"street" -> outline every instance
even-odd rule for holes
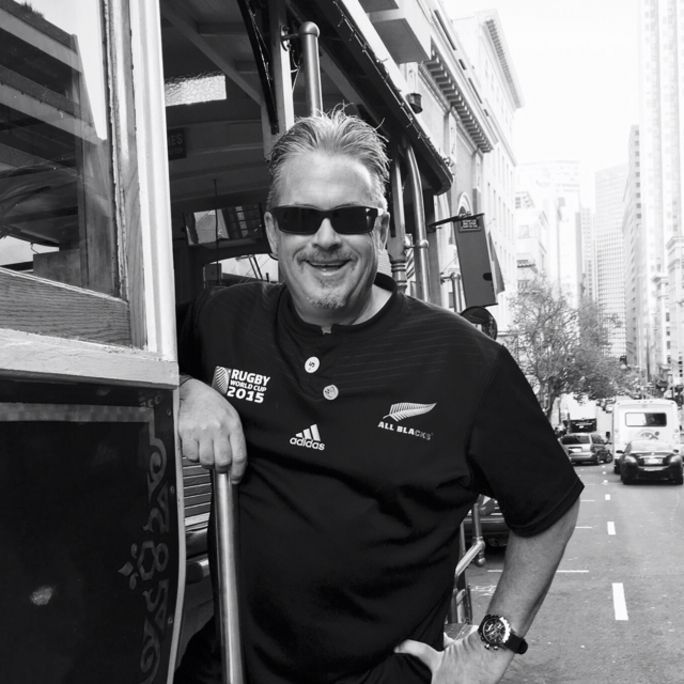
[[[684,488],[666,483],[623,485],[609,465],[576,467],[585,485],[577,526],[547,597],[527,637],[529,649],[525,655],[516,657],[503,681],[512,684],[602,684],[610,682],[622,684],[666,684],[684,682],[683,646],[684,624],[683,598],[684,538]],[[487,550],[487,563],[481,569],[472,565],[468,572],[474,604],[474,623],[481,621],[503,564],[503,550]]]

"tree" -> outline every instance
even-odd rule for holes
[[[515,337],[512,352],[531,384],[546,415],[550,418],[555,400],[565,393],[571,393],[578,397],[587,396],[591,399],[601,399],[627,393],[632,380],[621,367],[617,358],[609,356],[609,338],[611,330],[620,323],[614,317],[604,316],[596,304],[590,301],[583,301],[578,310],[571,307],[564,296],[556,293],[551,285],[544,279],[530,281],[513,302]]]

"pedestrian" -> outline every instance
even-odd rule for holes
[[[264,218],[270,249],[279,262],[281,284],[257,282],[210,290],[197,299],[183,321],[179,342],[181,370],[179,433],[182,450],[189,460],[230,472],[237,487],[241,621],[246,674],[249,684],[402,684],[499,681],[515,653],[525,651],[524,637],[544,597],[575,524],[581,486],[527,382],[506,350],[454,313],[401,294],[390,277],[376,272],[390,227],[385,190],[389,167],[382,138],[364,121],[336,109],[332,114],[300,119],[275,143],[270,160],[272,182]],[[458,526],[481,492],[496,498],[511,530],[504,569],[480,629],[457,641],[445,643],[443,631],[458,555]],[[218,682],[219,658],[212,621],[191,641],[176,682]]]

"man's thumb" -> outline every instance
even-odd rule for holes
[[[433,672],[439,667],[440,659],[440,653],[435,650],[427,644],[412,640],[406,640],[394,648],[394,653],[410,655],[415,657],[422,661]]]

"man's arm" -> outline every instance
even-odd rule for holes
[[[215,390],[199,380],[183,374],[179,390],[180,399],[178,429],[182,455],[191,461],[222,472],[231,471],[231,480],[236,483],[242,478],[246,465],[246,445],[240,418],[233,406]]]
[[[530,626],[548,591],[567,544],[574,530],[579,507],[578,499],[564,516],[544,532],[532,537],[523,537],[510,533],[505,559],[504,569],[487,612],[507,618],[513,631],[520,636],[524,636]],[[474,629],[470,635],[447,646],[444,651],[438,652],[426,644],[409,640],[397,646],[396,652],[416,656],[432,670],[432,684],[454,684],[460,682],[471,684],[493,684],[499,682],[515,653],[507,649],[487,650]]]

